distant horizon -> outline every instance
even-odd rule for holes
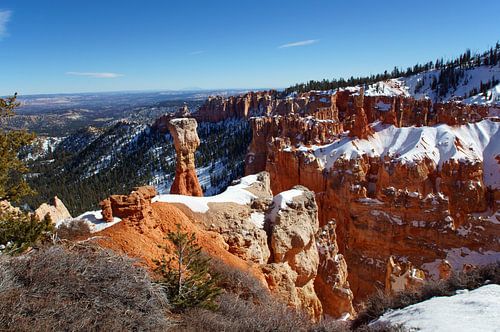
[[[207,89],[201,88],[199,89],[177,89],[179,90],[171,89],[153,89],[131,90],[92,91],[72,92],[58,92],[36,93],[22,94],[18,93],[18,98],[40,96],[48,96],[52,95],[56,96],[71,95],[100,94],[125,93],[152,93],[171,92],[175,93],[190,92],[199,92],[222,91],[255,91],[276,90],[280,91],[286,88],[221,88]],[[14,95],[15,92],[11,94],[1,95],[0,94],[0,98],[10,97]]]
[[[251,90],[260,85],[279,90],[306,81],[376,74],[395,67],[404,68],[440,58],[452,58],[469,49],[473,52],[483,52],[500,39],[500,26],[497,15],[500,10],[500,2],[488,0],[481,3],[481,11],[464,10],[472,5],[464,0],[452,1],[421,0],[417,6],[390,0],[375,4],[367,0],[361,0],[355,3],[336,3],[325,0],[314,0],[306,4],[298,0],[290,0],[284,5],[276,1],[255,0],[251,2],[220,0],[208,3],[192,0],[177,3],[153,0],[146,6],[138,2],[103,1],[89,0],[83,5],[62,0],[52,0],[49,6],[41,1],[29,0],[4,0],[0,5],[0,68],[3,78],[0,82],[0,95],[10,96],[16,91],[21,95],[72,94],[132,91],[181,91],[188,87],[198,87],[202,90]]]

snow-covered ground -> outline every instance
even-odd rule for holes
[[[214,196],[204,197],[194,197],[190,196],[166,194],[157,196],[152,199],[152,202],[157,202],[180,203],[185,205],[190,208],[193,212],[204,213],[209,210],[209,203],[234,203],[242,205],[249,204],[256,196],[247,190],[245,190],[257,181],[257,175],[251,175],[241,178],[238,184],[229,187],[222,193]]]
[[[444,96],[438,95],[436,90],[432,90],[432,83],[434,79],[439,81],[441,70],[431,70],[406,77],[396,78],[378,82],[367,86],[364,93],[365,96],[399,96],[412,97],[416,99],[429,99],[435,102],[446,102],[454,100],[460,100],[466,104],[500,105],[500,83],[488,90],[487,98],[481,93],[469,97],[469,95],[475,88],[478,92],[482,83],[484,84],[495,79],[500,79],[500,66],[479,66],[464,70],[464,77],[460,79],[456,89],[450,88],[449,92]],[[361,86],[347,87],[339,90],[347,90],[353,93],[359,93]],[[333,91],[324,91],[328,92],[333,93]]]
[[[326,168],[330,169],[338,158],[355,159],[365,155],[372,157],[379,157],[390,156],[393,160],[409,164],[426,159],[432,160],[439,166],[450,160],[477,162],[484,162],[484,183],[491,188],[500,188],[500,167],[496,158],[500,153],[500,122],[488,120],[483,120],[479,122],[460,126],[450,126],[443,124],[430,127],[407,127],[399,128],[379,123],[373,124],[374,135],[366,139],[351,138],[346,136],[335,142],[324,146],[315,146],[310,149]]]
[[[55,227],[57,228],[64,224],[68,225],[76,220],[82,220],[88,224],[91,233],[99,232],[109,227],[122,221],[122,219],[115,217],[112,222],[107,222],[103,220],[102,214],[100,210],[96,211],[90,211],[86,212],[75,218],[69,219],[60,220],[60,221],[56,223]]]
[[[500,285],[487,285],[471,291],[464,290],[458,291],[456,295],[448,297],[435,297],[429,300],[412,305],[405,308],[388,312],[372,324],[375,325],[380,322],[388,322],[393,325],[401,324],[411,331],[434,332],[466,331],[470,332],[475,331],[481,332],[496,331],[500,331]]]

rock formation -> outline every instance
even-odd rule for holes
[[[204,230],[198,222],[184,213],[172,204],[159,202],[152,203],[151,198],[155,193],[153,187],[138,187],[129,195],[119,195],[110,197],[103,202],[111,202],[111,211],[106,214],[103,210],[103,215],[111,213],[115,217],[119,217],[123,220],[99,232],[98,236],[94,238],[101,246],[121,252],[138,259],[139,264],[144,264],[153,271],[156,267],[155,261],[165,256],[168,260],[173,245],[165,240],[165,234],[170,231],[176,231],[179,224],[182,232],[194,233],[201,247],[210,256],[233,268],[241,270],[254,276],[266,286],[265,279],[260,269],[252,263],[247,262],[229,252],[228,247],[218,232]],[[167,251],[161,248],[164,244],[168,247]]]
[[[315,290],[322,304],[324,313],[333,317],[353,317],[355,314],[353,303],[354,297],[348,281],[348,268],[344,256],[340,254],[337,242],[336,227],[336,222],[332,220],[320,228],[316,238],[320,261],[318,269],[318,274],[314,282]]]
[[[500,243],[494,239],[500,234],[497,217],[499,190],[498,180],[493,179],[499,173],[498,158],[493,147],[498,136],[499,126],[495,119],[478,121],[485,113],[473,113],[474,107],[464,107],[466,114],[484,114],[475,118],[467,117],[472,123],[459,128],[442,126],[434,127],[417,127],[444,121],[442,116],[436,116],[430,108],[430,101],[417,101],[406,98],[365,97],[363,103],[367,119],[383,120],[399,129],[381,124],[374,128],[374,139],[361,140],[357,137],[348,138],[339,132],[326,137],[323,143],[306,142],[312,131],[298,126],[291,130],[279,124],[300,123],[297,114],[279,117],[262,117],[252,119],[253,139],[248,152],[246,174],[266,169],[270,174],[272,191],[276,193],[288,190],[297,184],[305,186],[315,192],[319,208],[320,225],[324,226],[331,220],[336,220],[336,230],[339,253],[345,258],[349,271],[348,279],[355,301],[360,301],[377,288],[385,285],[387,261],[392,254],[396,259],[405,258],[414,264],[414,268],[424,270],[427,278],[438,277],[437,263],[460,248],[467,248],[468,252],[456,259],[457,263],[453,268],[461,271],[463,263],[478,255],[489,261],[498,256],[481,253],[500,252]],[[335,100],[339,119],[348,119],[354,113],[352,94],[338,94]],[[388,130],[388,140],[382,143],[379,131]],[[351,129],[349,122],[340,121],[344,129]],[[419,151],[418,157],[413,157],[413,151]],[[452,108],[447,113],[454,114],[452,106],[445,106]],[[301,120],[313,122],[308,117]],[[358,98],[358,110],[362,104]],[[403,128],[413,124],[414,128]],[[372,98],[376,103],[368,102]]]
[[[394,257],[390,256],[387,263],[386,277],[385,286],[385,290],[387,294],[392,294],[409,289],[415,289],[419,287],[424,283],[425,277],[425,273],[421,270],[413,267],[413,265],[409,262],[401,263],[395,262]]]
[[[152,215],[151,200],[157,193],[155,188],[151,186],[135,187],[131,194],[127,195],[113,195],[101,202],[100,203],[103,219],[108,222],[113,221],[115,217],[123,219],[124,218],[135,221],[144,220]]]
[[[314,281],[318,273],[319,257],[315,237],[319,227],[317,215],[317,208],[313,193],[302,187],[296,187],[291,190],[275,196],[273,200],[273,209],[268,217],[269,219],[271,254],[270,263],[263,268],[270,290],[296,308],[300,308],[316,319],[320,318],[322,314],[322,307],[314,288]]]
[[[48,203],[44,203],[37,208],[34,213],[41,221],[48,213],[53,223],[56,223],[62,220],[72,218],[70,213],[66,207],[60,199],[56,196]]]
[[[204,196],[197,177],[195,165],[195,152],[200,143],[197,133],[197,123],[195,119],[189,118],[177,118],[169,121],[168,126],[170,132],[173,138],[177,155],[175,179],[172,185],[170,192],[173,194],[178,194],[192,196]]]
[[[361,89],[359,95],[354,96],[354,117],[353,124],[350,131],[349,135],[352,137],[356,137],[360,139],[365,139],[369,137],[373,132],[369,125],[367,117],[363,107],[364,97],[364,89]]]

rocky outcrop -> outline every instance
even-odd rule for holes
[[[115,218],[126,219],[138,222],[152,216],[151,199],[158,194],[153,186],[144,186],[142,187],[137,187],[128,195],[113,195],[106,199],[100,202],[100,205],[102,212],[103,219],[107,222],[112,222]]]
[[[421,270],[413,267],[412,262],[396,262],[393,256],[390,256],[387,263],[385,286],[385,290],[387,294],[392,294],[406,290],[411,289],[415,289],[422,286],[424,282],[425,278],[425,273]]]
[[[366,130],[366,124],[374,122],[378,120],[386,124],[392,124],[399,127],[420,126],[443,124],[456,125],[476,122],[488,117],[492,107],[479,105],[467,105],[455,102],[441,103],[434,103],[429,99],[416,99],[403,95],[365,95],[362,88],[349,88],[331,92],[312,91],[288,96],[280,96],[276,91],[250,92],[241,96],[221,97],[210,97],[192,116],[201,122],[217,122],[231,118],[249,119],[258,116],[278,116],[298,115],[302,117],[312,117],[318,120],[329,120],[338,121],[343,125],[345,130]],[[359,134],[364,137],[363,131],[355,135]],[[362,101],[360,105],[356,100]]]
[[[200,144],[196,129],[197,129],[197,123],[195,119],[191,118],[177,118],[169,121],[168,126],[170,132],[173,138],[177,156],[175,178],[170,191],[173,194],[178,194],[192,196],[204,196],[197,177],[195,163],[195,152]]]
[[[321,145],[333,142],[343,130],[342,124],[335,119],[329,120],[320,120],[313,118],[305,118],[298,115],[290,115],[292,116],[260,117],[250,119],[253,133],[253,138],[246,157],[245,164],[245,174],[254,174],[265,170],[267,160],[271,154],[275,151],[275,145],[297,146],[302,144],[307,146],[312,145]]]
[[[41,221],[48,213],[53,223],[56,223],[65,219],[72,218],[70,213],[66,207],[60,199],[56,195],[50,202],[44,203],[37,208],[34,213]]]
[[[316,319],[320,318],[322,314],[322,306],[314,288],[314,281],[317,275],[319,262],[319,255],[316,246],[316,234],[319,228],[316,205],[313,193],[303,187],[296,187],[291,190],[275,196],[273,200],[273,208],[269,215],[269,232],[271,251],[270,263],[263,268],[270,290],[293,306],[303,310]]]
[[[152,272],[157,266],[155,262],[162,258],[169,259],[173,250],[173,245],[164,238],[168,231],[176,232],[179,225],[181,232],[194,234],[199,244],[207,255],[232,268],[240,270],[253,276],[261,282],[263,286],[268,287],[261,271],[255,264],[247,262],[228,251],[228,247],[223,238],[218,232],[204,230],[198,220],[188,216],[178,208],[171,204],[159,202],[151,203],[151,196],[154,190],[150,187],[140,187],[127,196],[111,196],[108,200],[113,208],[111,212],[115,217],[120,216],[121,221],[97,233],[93,240],[102,246],[138,259],[138,264],[145,264]],[[116,200],[119,204],[115,205]]]
[[[18,214],[22,213],[21,209],[17,207],[12,206],[10,202],[6,200],[1,200],[0,203],[0,214],[6,213],[13,214]]]
[[[333,317],[352,317],[356,314],[353,305],[354,296],[351,290],[348,280],[348,268],[344,256],[340,254],[337,242],[336,227],[336,222],[332,220],[319,229],[316,239],[320,262],[318,269],[318,274],[314,283],[315,290],[322,304],[323,310],[325,314]]]
[[[354,97],[354,117],[353,124],[349,133],[350,137],[356,137],[361,139],[365,139],[369,137],[373,132],[369,125],[367,117],[363,107],[364,95],[364,91],[365,90],[361,89],[360,94]]]

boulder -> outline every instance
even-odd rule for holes
[[[72,218],[70,213],[61,200],[56,196],[55,197],[48,202],[49,203],[44,203],[37,208],[34,213],[41,221],[48,213],[53,223],[57,223],[62,220]]]

